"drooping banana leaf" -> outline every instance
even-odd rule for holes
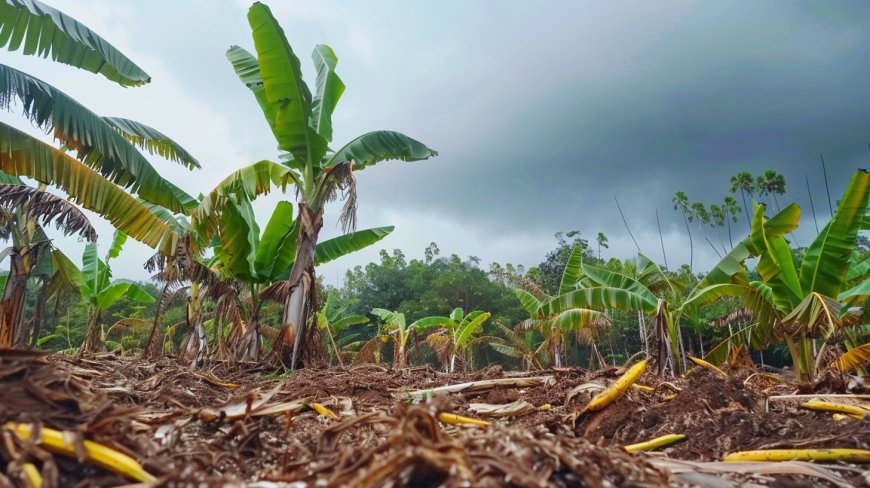
[[[569,309],[562,312],[557,315],[553,322],[553,326],[565,332],[575,332],[585,327],[590,323],[604,317],[603,312],[582,308]]]
[[[525,290],[520,288],[515,288],[514,292],[521,303],[522,307],[532,316],[536,314],[541,305],[540,301],[533,295]]]
[[[554,298],[540,306],[538,314],[543,317],[548,317],[556,313],[571,309],[579,309],[579,308],[596,310],[611,309],[629,312],[636,311],[642,311],[648,314],[656,310],[657,300],[650,302],[649,297],[620,288],[602,286],[577,290]]]
[[[274,131],[280,148],[293,154],[296,159],[311,164],[319,162],[327,150],[327,141],[312,128],[310,123],[312,98],[309,88],[302,79],[300,62],[292,50],[283,30],[266,5],[256,3],[248,10],[248,20],[251,28],[267,102],[275,107]]]
[[[0,123],[0,170],[10,175],[27,176],[44,183],[57,186],[69,195],[72,202],[76,203],[103,216],[116,228],[145,244],[168,254],[172,253],[178,237],[170,228],[133,197],[123,190],[78,161],[56,149],[41,142],[32,137],[5,124]]]
[[[427,147],[423,143],[397,132],[391,131],[374,131],[362,135],[352,140],[327,159],[322,165],[323,168],[330,168],[338,164],[351,161],[355,162],[353,170],[358,171],[382,161],[391,160],[399,160],[408,162],[424,160],[438,155],[438,152]]]
[[[395,229],[394,225],[363,230],[350,233],[318,243],[315,252],[315,265],[323,264],[369,246],[379,241],[391,233]]]
[[[864,170],[860,170],[854,174],[836,210],[833,220],[828,223],[806,250],[800,272],[801,285],[806,292],[815,292],[828,297],[836,297],[842,292],[848,271],[851,255],[854,250],[856,237],[862,226],[870,195],[870,175]]]
[[[119,299],[124,296],[141,303],[152,303],[156,300],[143,289],[136,284],[131,282],[120,281],[112,284],[99,293],[96,302],[97,308],[101,310],[107,309]]]
[[[36,0],[4,0],[0,5],[0,47],[6,47],[11,51],[22,49],[23,54],[46,58],[50,56],[52,60],[101,75],[124,86],[138,86],[150,82],[150,76],[113,46],[87,27],[69,16]]]
[[[190,169],[201,167],[198,161],[185,149],[179,144],[158,130],[136,121],[117,117],[103,117],[103,119],[129,141],[137,147],[148,152],[153,155],[157,155],[171,161],[176,162]]]
[[[0,63],[0,107],[9,109],[16,98],[20,101],[25,116],[43,130],[51,131],[55,139],[78,153],[78,158],[85,164],[99,171],[105,177],[137,194],[143,199],[178,212],[185,212],[197,205],[194,199],[162,178],[143,155],[111,124],[56,88],[27,74]]]
[[[222,181],[210,192],[202,198],[199,204],[191,213],[191,226],[196,232],[197,240],[203,244],[208,243],[217,231],[217,218],[221,210],[231,196],[239,200],[253,200],[261,195],[267,194],[274,188],[285,189],[288,182],[297,180],[296,174],[290,169],[282,165],[267,160],[263,160],[244,167],[232,173]]]
[[[657,299],[645,285],[632,278],[609,270],[588,265],[584,263],[582,267],[584,274],[600,286],[623,289],[642,298],[650,307],[654,307]]]

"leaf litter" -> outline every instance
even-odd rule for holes
[[[769,382],[746,381],[749,373],[724,377],[713,371],[700,371],[666,385],[650,373],[638,380],[653,391],[631,388],[605,409],[582,416],[572,428],[570,420],[601,389],[587,385],[612,385],[626,370],[614,368],[592,373],[579,369],[550,370],[544,373],[513,373],[500,370],[446,374],[425,366],[394,371],[376,365],[306,370],[278,377],[264,367],[222,363],[195,372],[168,357],[145,361],[108,354],[97,357],[75,358],[28,352],[0,351],[0,424],[14,422],[63,431],[79,455],[61,456],[4,428],[0,437],[0,486],[27,486],[35,471],[44,486],[128,486],[129,478],[88,461],[83,451],[86,439],[129,456],[158,481],[137,486],[313,487],[318,486],[592,486],[867,486],[870,481],[861,467],[847,464],[773,463],[722,463],[724,455],[739,450],[786,448],[870,448],[870,418],[834,420],[830,413],[803,409],[798,401],[765,402]],[[685,440],[649,453],[628,453],[621,447],[673,433],[686,435]],[[488,419],[487,427],[439,422],[440,413]],[[832,383],[818,386],[818,395],[843,393]],[[798,390],[784,383],[767,394],[790,394]]]

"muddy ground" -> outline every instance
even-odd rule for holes
[[[732,371],[728,378],[700,368],[682,379],[665,382],[648,372],[638,383],[656,388],[652,394],[633,389],[602,411],[573,418],[601,386],[610,384],[624,371],[617,368],[590,373],[580,368],[523,373],[494,370],[449,375],[426,366],[397,371],[376,365],[362,365],[346,369],[307,369],[283,377],[263,368],[221,364],[196,372],[168,357],[148,361],[109,355],[90,358],[74,358],[10,351],[0,353],[0,422],[32,422],[109,445],[138,459],[158,480],[153,486],[296,486],[765,486],[870,486],[870,476],[861,466],[785,463],[750,466],[718,463],[726,453],[749,449],[842,447],[870,449],[870,418],[834,420],[830,414],[801,409],[797,400],[775,397],[794,394],[869,393],[845,378],[829,377],[817,385],[800,387],[752,371]],[[89,463],[52,454],[7,432],[1,435],[0,486],[27,486],[20,466],[30,461],[40,470],[45,486],[121,486],[132,482]],[[545,376],[537,386],[496,388],[485,392],[418,396],[415,391],[474,381]],[[621,446],[671,433],[686,434],[686,440],[652,453],[627,453]],[[498,405],[525,401],[522,415],[495,418],[482,414],[480,404]],[[445,425],[436,419],[442,411],[492,421],[489,427]],[[320,402],[339,418],[326,418],[306,405]]]

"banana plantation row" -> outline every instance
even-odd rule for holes
[[[343,289],[325,291],[315,275],[315,267],[376,243],[394,230],[391,226],[356,230],[356,173],[386,160],[419,161],[438,156],[436,151],[404,134],[385,130],[366,133],[341,144],[333,143],[332,115],[346,87],[336,72],[337,57],[329,46],[318,45],[311,55],[317,75],[312,88],[303,81],[300,61],[268,7],[256,2],[248,12],[254,51],[233,45],[225,55],[243,85],[257,103],[281,151],[275,158],[241,166],[198,199],[162,177],[144,154],[155,155],[196,172],[201,162],[162,132],[130,119],[99,116],[51,84],[0,63],[0,104],[50,135],[52,144],[0,122],[0,201],[3,236],[12,243],[2,254],[11,261],[0,309],[0,347],[52,346],[88,354],[119,346],[152,355],[177,348],[179,357],[198,365],[214,360],[270,361],[290,369],[309,364],[387,361],[400,368],[416,361],[437,360],[447,371],[505,361],[523,368],[624,362],[637,352],[654,357],[660,375],[680,375],[690,354],[720,363],[770,348],[785,347],[798,380],[809,380],[826,367],[862,370],[870,356],[870,332],[861,314],[870,290],[870,258],[860,244],[870,192],[870,173],[855,172],[830,220],[807,247],[797,247],[793,237],[802,213],[797,204],[779,206],[785,179],[771,170],[756,180],[743,172],[732,180],[731,193],[741,192],[743,209],[731,195],[720,205],[689,204],[686,194],[678,191],[673,203],[687,223],[697,220],[700,232],[722,261],[698,276],[691,264],[673,273],[642,254],[627,261],[600,258],[608,239],[599,233],[597,257],[585,240],[564,240],[541,266],[528,270],[495,264],[486,274],[472,261],[437,257],[437,248],[428,248],[425,261],[406,263],[401,255],[382,253],[382,263],[349,272]],[[125,87],[137,87],[151,80],[141,68],[88,28],[55,9],[34,1],[8,0],[0,6],[0,46],[94,72]],[[145,265],[158,285],[113,280],[111,266],[129,236],[156,249]],[[51,227],[88,241],[79,265],[50,239]],[[118,229],[104,255],[96,246],[97,233],[80,207],[97,213]],[[272,190],[296,199],[279,202],[266,222],[257,223],[251,201]],[[319,240],[328,202],[343,201],[338,220],[345,234],[329,240]],[[743,211],[751,228],[748,237],[734,240],[730,226]],[[701,223],[718,230],[728,224],[728,246],[720,233],[715,244]],[[746,202],[746,193],[754,187],[773,205]],[[77,311],[78,320],[60,320],[64,308]],[[147,315],[130,303],[152,304]],[[75,340],[83,321],[87,326],[80,345]],[[494,290],[491,301],[482,300],[483,289]],[[386,288],[412,295],[378,294]],[[50,192],[59,188],[68,198]]]

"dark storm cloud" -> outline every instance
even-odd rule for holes
[[[441,150],[442,156],[431,164],[384,168],[379,175],[363,175],[366,200],[401,201],[407,206],[436,211],[472,223],[481,231],[582,228],[585,234],[624,232],[611,195],[617,195],[637,226],[654,225],[654,207],[669,223],[677,219],[669,201],[676,190],[685,190],[693,200],[717,202],[726,195],[728,178],[738,171],[778,170],[788,178],[788,199],[802,203],[808,216],[804,173],[811,177],[817,211],[827,213],[818,153],[825,153],[834,198],[841,192],[854,168],[870,166],[870,76],[867,4],[829,3],[813,9],[799,3],[704,3],[664,6],[656,4],[563,4],[557,9],[534,11],[516,8],[500,14],[498,28],[487,26],[488,39],[462,45],[432,70],[445,80],[423,92],[407,125],[422,128],[415,133]]]

